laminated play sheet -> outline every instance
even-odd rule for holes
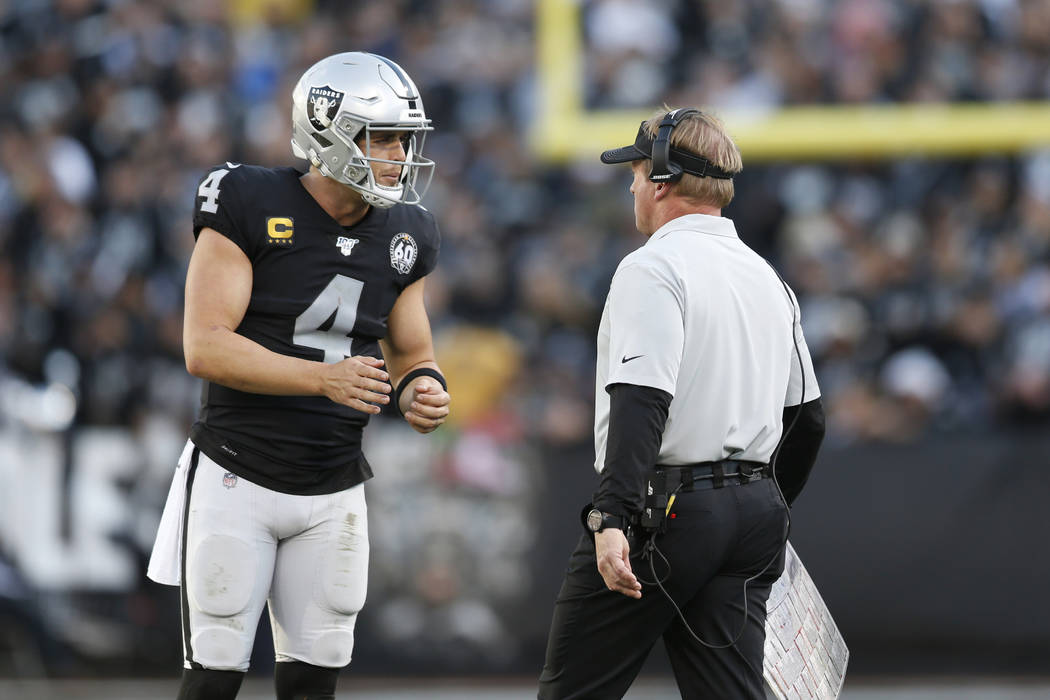
[[[764,675],[769,693],[780,700],[824,700],[838,697],[843,685],[849,654],[845,642],[810,576],[792,546],[788,542],[784,573],[773,586],[767,604],[767,610]]]

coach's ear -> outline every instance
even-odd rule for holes
[[[670,194],[672,190],[672,185],[667,183],[660,183],[655,186],[653,195],[654,201],[660,201]]]

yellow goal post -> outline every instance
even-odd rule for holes
[[[887,159],[913,156],[970,157],[993,153],[1015,153],[1050,145],[1050,101],[1040,102],[792,106],[765,112],[719,112],[748,162],[780,160]],[[650,111],[618,109],[587,110],[583,104],[585,47],[583,46],[579,0],[537,0],[536,11],[538,110],[530,135],[531,146],[541,159],[557,162],[594,157],[602,150],[632,141],[639,122],[651,115]]]

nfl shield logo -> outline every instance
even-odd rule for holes
[[[319,131],[329,128],[339,109],[344,93],[333,89],[328,86],[317,86],[310,89],[307,101],[307,115],[312,126]]]
[[[223,486],[227,489],[231,489],[235,487],[239,478],[234,474],[230,472],[225,472],[223,479]]]

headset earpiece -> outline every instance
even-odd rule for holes
[[[652,166],[649,176],[649,180],[655,182],[676,182],[681,179],[684,172],[680,165],[670,160],[671,138],[674,128],[689,115],[699,113],[697,109],[679,109],[667,113],[663,118],[658,128],[657,134],[653,144],[651,156]]]

